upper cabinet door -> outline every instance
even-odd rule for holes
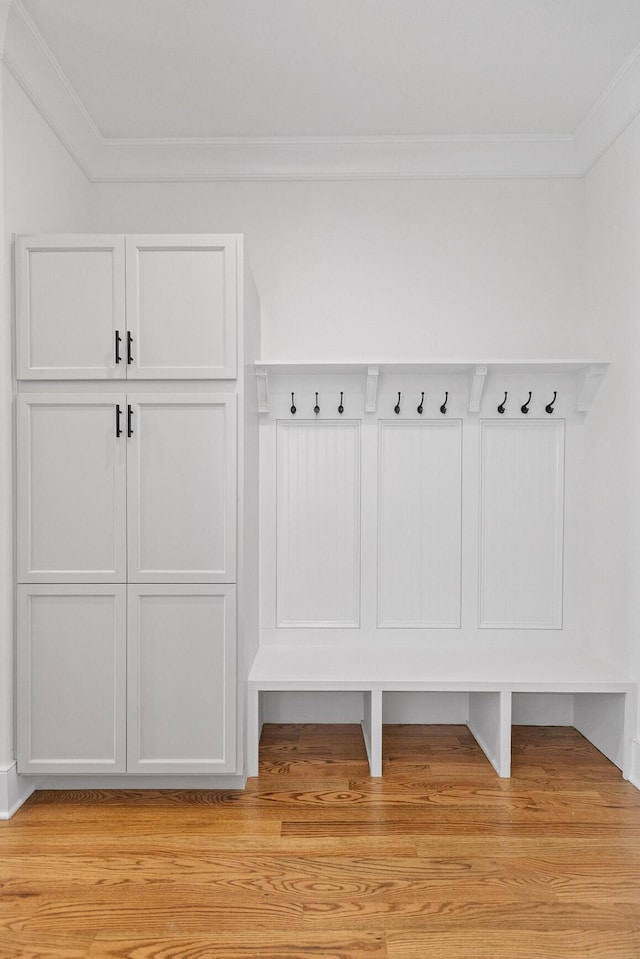
[[[124,237],[100,235],[36,235],[17,238],[16,250],[17,379],[121,379],[126,377],[125,262]]]
[[[159,394],[141,393],[127,395],[127,446],[128,578],[129,583],[233,583],[236,579],[236,400],[233,394]]]
[[[17,483],[18,525],[17,550],[18,581],[23,583],[82,582],[126,583],[126,411],[125,394],[91,394],[33,393],[18,396],[18,438]]]
[[[139,235],[127,237],[127,374],[128,378],[232,379],[236,377],[237,261],[235,236],[169,236]]]

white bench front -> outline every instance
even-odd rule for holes
[[[512,697],[514,693],[564,693],[574,695],[574,726],[621,769],[625,779],[630,775],[632,736],[638,686],[612,664],[592,659],[574,650],[540,654],[513,650],[471,651],[466,649],[377,646],[347,646],[267,645],[260,646],[248,679],[248,775],[258,774],[258,749],[262,723],[261,694],[268,691],[361,691],[363,695],[363,734],[372,776],[382,776],[382,697],[385,692],[455,692],[468,694],[468,727],[500,777],[510,776],[511,752]]]

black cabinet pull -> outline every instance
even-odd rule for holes
[[[118,330],[115,330],[115,364],[120,364],[121,360],[120,350],[121,336]]]
[[[121,423],[121,419],[122,411],[119,404],[116,404],[116,437],[120,437],[122,433]]]
[[[133,419],[133,412],[132,407],[129,403],[127,406],[127,436],[130,437],[132,436],[134,431],[132,423]]]
[[[127,331],[127,364],[129,365],[133,362],[132,349],[132,345],[133,339],[131,333]]]

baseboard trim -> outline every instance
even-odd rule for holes
[[[15,762],[0,767],[0,820],[9,820],[33,793],[37,786],[37,781],[30,777],[18,776],[17,767]]]
[[[634,738],[632,742],[631,765],[631,772],[629,778],[629,780],[634,787],[640,790],[640,741]]]
[[[200,775],[196,776],[126,775],[50,775],[42,775],[37,778],[37,788],[44,790],[146,790],[158,789],[189,790],[199,789],[206,790],[240,790],[245,788],[247,778],[243,775]]]

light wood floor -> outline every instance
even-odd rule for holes
[[[638,959],[640,955],[640,793],[573,729],[521,727],[514,729],[513,779],[500,781],[464,726],[385,726],[383,780],[370,780],[360,734],[356,726],[267,726],[261,745],[261,773],[244,792],[39,792],[9,822],[0,823],[0,958],[99,959],[306,959],[539,959]]]

